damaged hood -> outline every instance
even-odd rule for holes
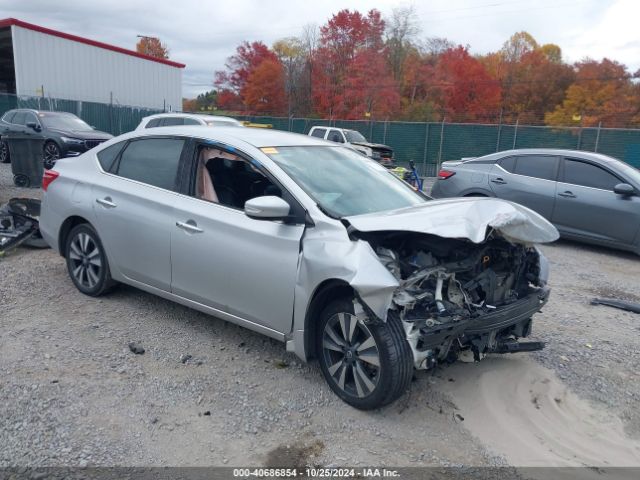
[[[430,201],[413,207],[376,213],[344,217],[354,228],[362,232],[387,231],[407,231],[428,234],[446,238],[467,239],[474,243],[480,243],[484,241],[491,230],[495,230],[508,240],[527,244],[552,242],[560,238],[556,228],[539,214],[523,206],[508,201],[492,198],[480,198],[474,197],[437,200]]]

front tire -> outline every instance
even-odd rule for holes
[[[61,151],[59,146],[55,142],[51,141],[46,141],[43,147],[43,164],[45,169],[50,169],[54,166],[56,161],[61,157]]]
[[[107,293],[115,284],[111,277],[106,254],[98,235],[94,228],[87,223],[75,226],[68,235],[65,250],[68,271],[71,279],[78,290],[87,295],[96,297]]]
[[[390,314],[384,324],[367,324],[354,315],[353,301],[349,297],[330,302],[322,312],[316,340],[316,347],[322,372],[331,389],[345,402],[360,410],[369,410],[381,407],[394,401],[404,393],[410,384],[413,372],[413,357],[400,320],[397,316]]]
[[[1,142],[0,143],[0,163],[10,163],[10,155],[9,148],[7,142],[3,141]]]

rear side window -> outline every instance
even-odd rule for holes
[[[16,112],[12,120],[12,123],[20,125],[25,125],[26,120],[26,112]]]
[[[515,172],[516,157],[505,157],[507,158],[503,158],[498,161],[498,165],[508,172],[513,173]]]
[[[9,111],[2,118],[5,122],[12,123],[12,120],[15,114],[15,112],[13,111]]]
[[[194,119],[190,118],[184,118],[183,121],[184,121],[184,125],[200,125],[200,122]]]
[[[181,154],[184,144],[184,140],[167,138],[154,138],[131,141],[119,158],[117,175],[168,190],[175,190],[176,178]]]
[[[104,149],[97,153],[98,160],[101,166],[104,171],[109,172],[114,165],[115,160],[122,149],[125,142],[120,142]]]
[[[152,128],[157,127],[159,126],[162,119],[160,118],[156,118],[151,120],[147,123],[147,124],[145,128]]]
[[[557,157],[553,156],[535,155],[523,155],[517,157],[514,173],[525,176],[556,181],[557,161],[558,163]]]
[[[318,138],[324,138],[326,131],[327,130],[323,128],[319,128],[314,130],[313,131],[310,135]]]
[[[617,177],[605,170],[595,165],[588,163],[575,160],[564,159],[564,177],[563,181],[566,183],[600,189],[612,191],[615,185],[622,182]]]
[[[168,117],[163,119],[162,126],[169,126],[184,125],[184,119],[180,117]]]

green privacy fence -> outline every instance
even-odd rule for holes
[[[320,119],[245,116],[238,118],[256,123],[270,124],[276,129],[306,134],[315,125],[331,126],[357,130],[371,142],[387,144],[393,148],[397,163],[405,165],[411,160],[415,161],[423,176],[435,176],[441,161],[480,156],[499,151],[517,148],[555,148],[594,151],[615,157],[640,169],[640,129],[583,128],[485,124],[428,123],[375,121],[318,120]]]
[[[7,94],[0,94],[0,116],[6,111],[15,108],[28,108],[42,110],[62,111],[73,113],[97,129],[116,135],[134,130],[142,118],[149,115],[163,111],[139,107],[91,102],[41,97],[19,96]]]

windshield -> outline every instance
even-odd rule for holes
[[[640,185],[640,170],[629,164],[622,162],[617,162],[617,166],[622,172],[624,174],[629,177],[630,180],[636,184],[636,186]]]
[[[357,131],[351,130],[344,130],[344,133],[346,137],[347,142],[351,143],[358,142],[367,142],[366,138],[361,134]]]
[[[426,202],[426,198],[414,190],[376,162],[365,158],[360,154],[344,147],[306,146],[266,148],[261,149],[279,166],[328,214],[336,218],[408,207]]]
[[[39,114],[39,118],[44,127],[61,130],[76,131],[87,131],[94,130],[88,124],[79,118],[72,115],[61,115]]]

